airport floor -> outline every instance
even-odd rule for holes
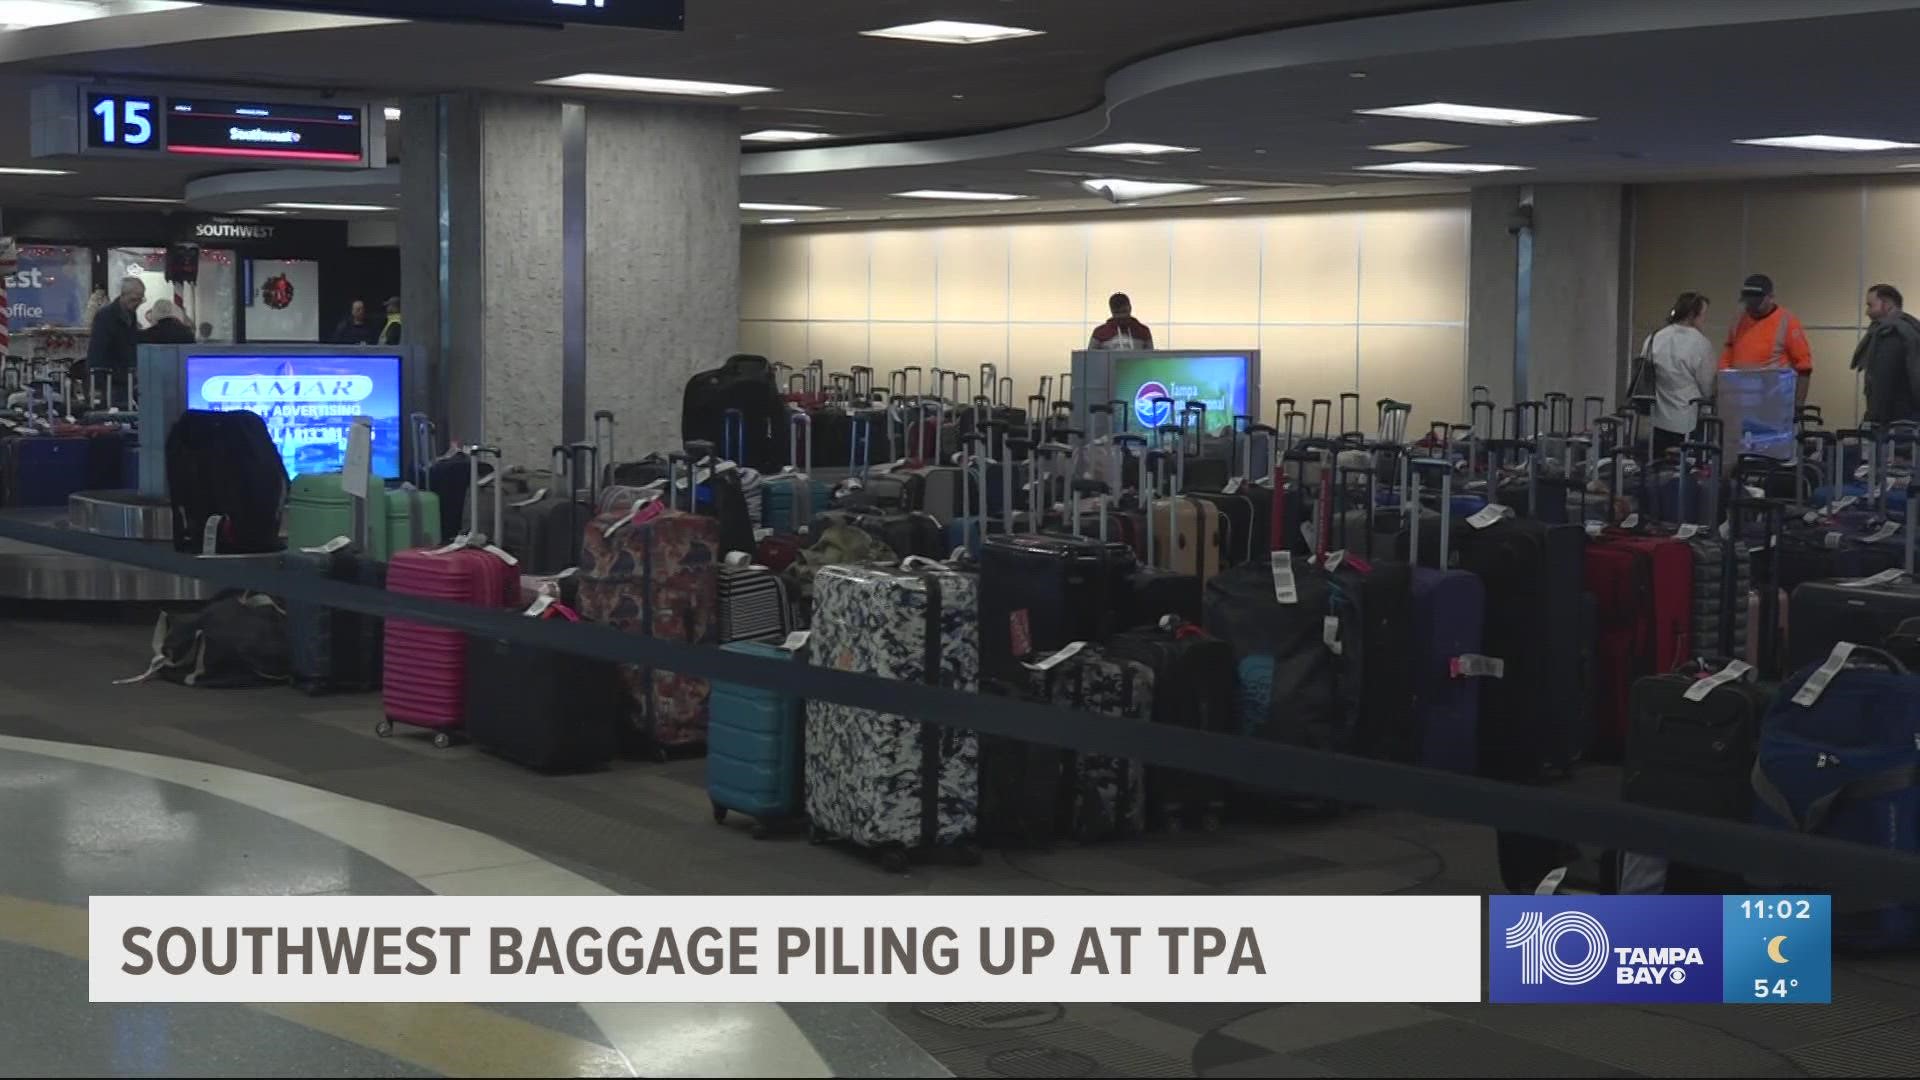
[[[609,772],[560,778],[534,775],[463,746],[437,751],[423,738],[377,739],[372,698],[311,699],[288,690],[196,691],[161,683],[113,685],[146,667],[148,627],[121,621],[80,622],[0,618],[0,965],[0,1073],[8,1075],[688,1075],[1073,1077],[1080,1076],[1908,1076],[1920,1057],[1920,957],[1839,962],[1834,1006],[1621,1008],[972,1004],[765,1006],[90,1006],[85,999],[85,899],[93,893],[348,894],[839,893],[1483,893],[1494,879],[1489,833],[1474,827],[1389,811],[1043,852],[995,852],[975,868],[928,866],[898,877],[846,852],[812,847],[797,835],[752,840],[744,823],[715,826],[703,792],[701,762],[623,763]],[[1610,778],[1593,769],[1583,782],[1604,789]]]

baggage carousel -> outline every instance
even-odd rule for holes
[[[0,537],[0,598],[105,604],[194,601],[207,599],[214,590],[202,580],[89,557]],[[171,548],[171,510],[167,500],[144,497],[133,491],[100,491],[74,494],[66,509],[40,508],[0,511],[5,518],[35,525],[73,529],[123,540],[130,544],[155,544]],[[267,555],[259,557],[271,561],[279,556]]]

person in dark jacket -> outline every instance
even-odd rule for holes
[[[1890,284],[1876,284],[1867,291],[1866,313],[1871,323],[1856,347],[1851,367],[1862,372],[1866,402],[1865,421],[1876,424],[1907,420],[1920,420],[1920,320],[1904,312],[1902,293]]]
[[[144,282],[137,277],[130,276],[122,280],[118,299],[101,307],[92,319],[86,364],[87,371],[127,371],[134,369],[139,335],[136,312],[145,301],[146,291]]]
[[[361,300],[354,300],[348,316],[339,323],[332,338],[332,343],[350,345],[373,345],[379,343],[380,329],[368,319],[367,304]]]
[[[155,302],[149,311],[149,326],[140,334],[139,344],[173,345],[192,344],[197,343],[194,329],[184,321],[171,301],[163,299]]]

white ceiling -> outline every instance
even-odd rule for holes
[[[1251,201],[1460,190],[1468,180],[1412,181],[1352,172],[1355,165],[1393,159],[1367,146],[1422,138],[1469,145],[1432,158],[1529,165],[1492,182],[1667,179],[1887,171],[1920,155],[1844,155],[1735,146],[1733,138],[1823,132],[1920,141],[1905,65],[1871,45],[1920,38],[1920,0],[1265,0],[804,0],[690,0],[686,33],[460,27],[202,7],[0,34],[0,89],[21,98],[33,79],[53,74],[329,89],[373,99],[466,87],[538,93],[537,80],[589,70],[777,85],[779,92],[745,100],[744,127],[816,127],[849,140],[828,149],[752,151],[745,160],[744,198],[836,207],[804,221],[1109,208],[1077,186],[1088,175],[1205,182],[1207,190],[1149,205],[1194,204],[1225,196]],[[0,177],[0,206],[87,206],[92,195],[178,196],[206,171],[189,163],[83,163],[66,179]],[[1515,130],[1354,115],[1355,109],[1436,99],[1595,115],[1597,122]],[[1043,28],[1047,34],[988,46],[954,47],[863,39],[858,30],[933,17],[968,18]],[[1064,148],[1120,139],[1200,146],[1200,152],[1147,162],[1111,161]],[[930,204],[888,197],[909,188],[1001,190],[1030,197],[1000,206]],[[24,120],[17,109],[0,116],[0,164],[27,164]]]

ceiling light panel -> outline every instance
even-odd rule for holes
[[[1465,149],[1465,145],[1422,140],[1417,141],[1372,145],[1367,149],[1383,152],[1409,154],[1429,153]]]
[[[827,210],[833,208],[816,205],[756,202],[741,202],[738,207],[744,211],[779,213],[814,212]]]
[[[1165,154],[1180,154],[1196,152],[1198,148],[1146,142],[1117,142],[1092,146],[1073,148],[1073,152],[1119,156],[1149,156]]]
[[[583,73],[542,81],[541,85],[678,96],[730,97],[772,92],[773,88],[763,86],[644,76],[636,76],[596,73]]]
[[[989,202],[1012,201],[1027,198],[1025,195],[976,191],[962,191],[931,189],[919,189],[895,193],[892,197],[947,201],[974,201]]]
[[[780,225],[793,223],[798,219],[790,218],[765,218],[759,220],[758,224],[763,225]]]
[[[0,175],[31,176],[63,176],[72,175],[71,171],[33,167],[0,167]]]
[[[379,205],[363,204],[291,202],[279,202],[270,204],[268,209],[338,212],[385,212],[393,208]]]
[[[1593,117],[1518,109],[1439,102],[1357,110],[1359,114],[1366,115],[1418,119],[1501,127],[1531,126],[1592,121]]]
[[[1879,139],[1818,134],[1734,140],[1737,144],[1834,152],[1869,152],[1908,149],[1914,148],[1920,144]]]
[[[978,45],[1040,35],[1045,32],[1026,28],[951,20],[932,20],[861,32],[862,36],[929,43],[956,45]]]
[[[814,131],[783,129],[764,129],[741,135],[742,141],[764,143],[803,143],[832,137],[829,133]]]
[[[1528,171],[1529,167],[1505,164],[1463,163],[1436,161],[1406,161],[1358,166],[1358,171],[1434,175],[1476,175],[1515,171]]]
[[[394,106],[386,106],[383,110],[384,119],[390,122],[395,122],[401,120],[403,113],[400,107]]]
[[[1122,201],[1133,201],[1189,192],[1202,189],[1206,185],[1184,182],[1145,181],[1117,178],[1101,178],[1082,181],[1082,186],[1094,194],[1110,193],[1112,197]]]
[[[183,200],[175,198],[130,196],[95,196],[92,201],[115,203],[169,205],[180,204]]]

